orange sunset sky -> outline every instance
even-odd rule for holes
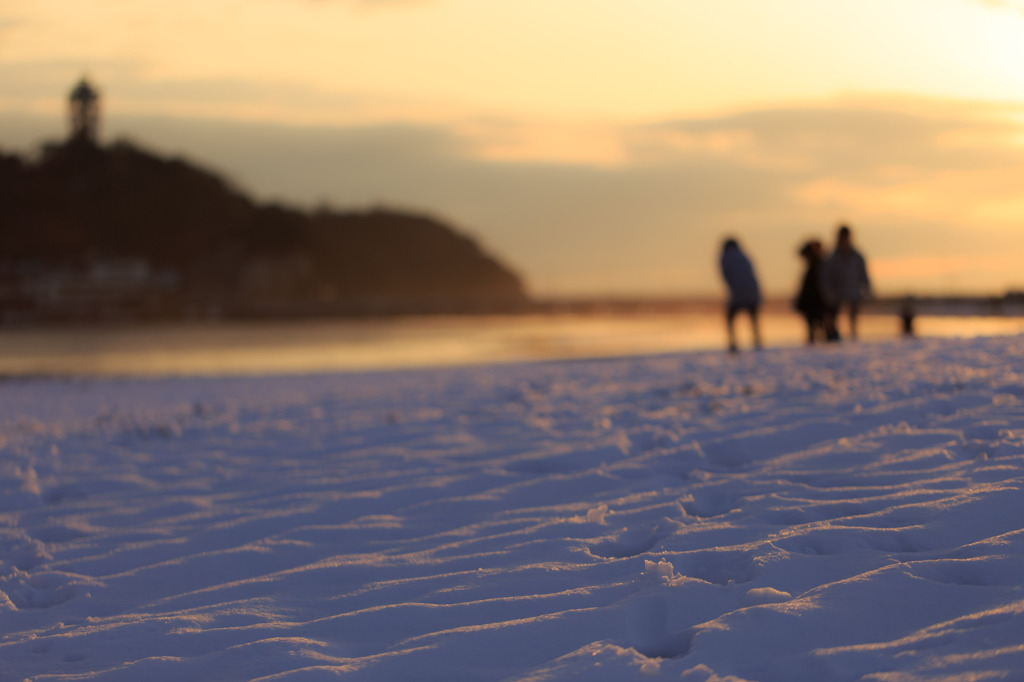
[[[1024,0],[776,0],[300,0],[0,0],[0,150],[27,153],[65,134],[65,97],[83,74],[102,92],[104,143],[124,138],[160,153],[180,155],[223,174],[260,200],[343,209],[381,205],[431,213],[470,234],[524,276],[535,295],[715,295],[722,291],[715,263],[722,237],[733,234],[745,245],[769,294],[790,296],[800,276],[799,243],[812,235],[831,242],[837,222],[847,221],[867,258],[877,293],[995,293],[1024,288]]]

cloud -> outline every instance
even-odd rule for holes
[[[0,64],[0,82],[5,83],[0,93],[0,110],[46,113],[63,112],[69,90],[83,75],[87,75],[100,92],[103,109],[113,115],[174,116],[189,119],[271,121],[298,126],[304,125],[341,126],[372,120],[439,119],[445,114],[444,108],[410,97],[315,87],[295,79],[267,77],[259,80],[225,77],[188,78],[155,78],[148,72],[146,64],[127,59],[101,59],[85,61],[63,59]]]
[[[971,0],[976,3],[991,8],[1001,10],[1009,10],[1024,13],[1024,1],[1020,0]]]
[[[26,22],[22,19],[10,17],[5,18],[0,18],[0,39],[7,33],[22,27]]]
[[[874,176],[879,167],[946,165],[962,166],[990,162],[994,152],[1005,147],[1007,137],[1019,131],[1019,126],[1008,118],[1012,108],[933,100],[915,100],[907,98],[888,101],[842,101],[823,105],[749,111],[729,116],[668,122],[642,129],[647,147],[654,146],[666,155],[675,151],[674,139],[685,141],[677,152],[686,155],[697,153],[729,157],[753,166],[760,166],[795,175],[818,174],[825,170],[851,176],[862,174]]]
[[[437,4],[441,0],[305,0],[312,4],[347,4],[357,8],[366,9],[380,9],[419,6]]]

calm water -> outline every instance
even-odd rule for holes
[[[661,353],[685,350],[720,349],[726,344],[722,315],[690,314],[451,317],[406,318],[390,320],[183,324],[87,329],[0,330],[0,375],[191,375],[293,373],[360,370]],[[1024,318],[970,317],[918,317],[915,325],[920,337],[999,335],[1024,333]],[[802,321],[793,314],[764,314],[762,333],[768,347],[799,346],[805,337]],[[865,342],[897,338],[898,321],[892,316],[863,316],[860,335]],[[749,347],[749,330],[744,317],[738,321],[741,347]]]

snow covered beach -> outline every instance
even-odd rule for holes
[[[229,378],[16,380],[0,383],[0,680],[687,680],[947,680],[1024,679],[1024,337],[860,344],[824,349],[784,348],[732,357],[720,352],[358,374]]]

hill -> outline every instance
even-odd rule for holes
[[[341,212],[322,210],[312,214],[281,205],[259,205],[218,175],[179,159],[165,159],[124,142],[103,148],[81,138],[47,147],[38,162],[0,153],[0,235],[5,246],[0,259],[1,295],[9,315],[17,309],[30,318],[166,316],[217,314],[233,316],[363,313],[495,311],[521,306],[527,301],[521,278],[466,237],[431,217],[388,210]]]

